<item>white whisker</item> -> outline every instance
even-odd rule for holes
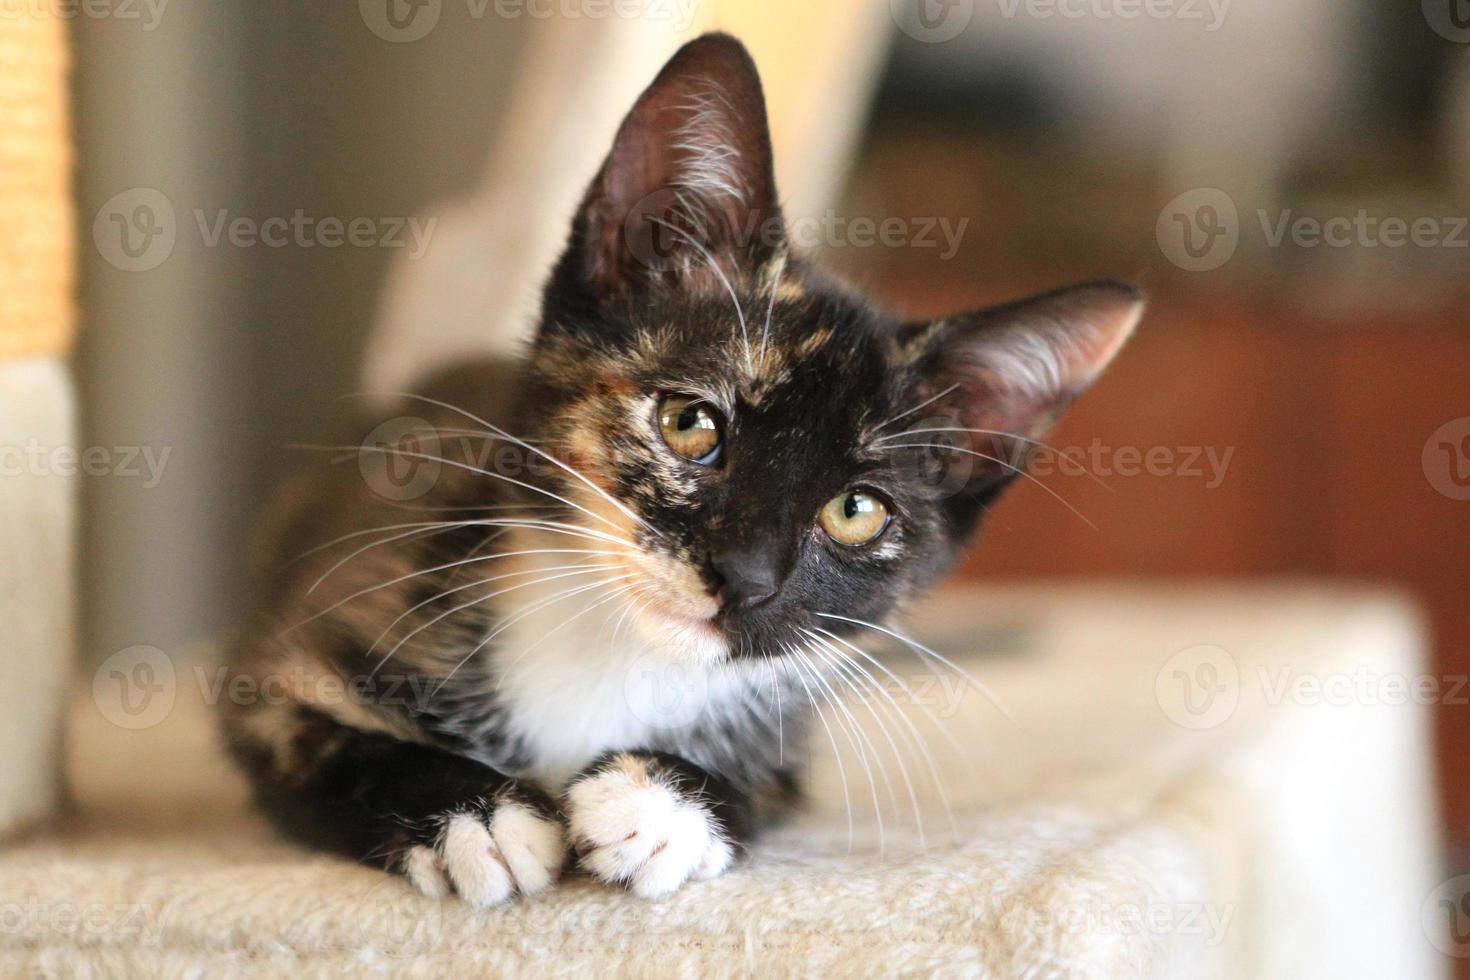
[[[850,854],[854,843],[854,828],[853,815],[846,771],[835,737],[802,673],[794,651],[788,644],[782,643],[781,646],[790,659],[785,662],[797,668],[797,678],[805,691],[814,712],[826,732],[832,747],[842,789],[847,818],[847,849]]]
[[[608,518],[553,492],[526,482],[467,463],[439,456],[383,446],[364,446],[354,447],[309,445],[299,445],[295,448],[324,450],[330,449],[360,452],[376,452],[386,455],[394,455],[412,459],[420,459],[439,463],[480,475],[500,480],[552,498],[595,519],[603,522],[620,531],[620,527]]]
[[[896,422],[921,410],[931,404],[938,401],[959,388],[960,384],[956,383],[928,399],[876,426],[873,431],[879,431]]]
[[[797,654],[811,668],[811,675],[822,693],[825,701],[837,713],[837,720],[844,730],[848,740],[855,750],[869,783],[880,842],[880,856],[886,854],[886,832],[878,795],[878,788],[869,759],[869,751],[873,756],[873,761],[880,763],[879,772],[892,805],[896,807],[892,785],[878,755],[875,747],[853,715],[807,654],[808,648],[798,648]]]
[[[916,651],[929,656],[948,667],[963,679],[970,683],[1015,727],[1020,731],[1020,726],[1010,714],[995,698],[986,685],[948,658],[913,639],[874,623],[829,613],[819,612],[815,614],[825,618],[838,620],[875,630],[903,643]]]
[[[927,443],[904,443],[885,446],[885,449],[913,448],[960,452],[998,464],[1020,476],[1030,480],[1049,494],[1095,531],[1099,528],[1062,496],[1035,476],[1024,469],[997,457],[964,448]]]
[[[889,728],[879,715],[872,701],[865,698],[864,703],[887,742],[900,769],[900,773],[909,796],[921,848],[927,846],[918,798],[908,771],[907,764]],[[882,695],[893,705],[893,710],[898,711],[897,705],[889,694],[855,661],[808,630],[802,630],[814,642],[835,655],[839,660],[829,662],[836,670],[845,673],[856,691],[860,676],[852,671],[854,667],[868,683],[863,685],[866,689]]]
[[[456,412],[484,427],[491,432],[510,442],[537,454],[577,479],[626,516],[654,534],[658,534],[657,530],[645,520],[596,484],[584,474],[552,455],[511,434],[482,418],[454,405],[414,393],[400,393],[400,396],[418,400]]]
[[[875,444],[898,438],[923,434],[946,433],[963,433],[987,435],[1008,438],[1036,447],[1046,449],[1060,457],[1067,455],[1048,443],[1036,439],[1005,431],[976,428],[950,427],[927,427],[902,431],[878,437],[874,440]],[[1097,484],[1111,492],[1117,491],[1090,470],[1083,466],[1083,472]]]

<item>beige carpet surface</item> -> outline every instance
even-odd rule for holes
[[[1375,594],[1283,586],[1248,589],[997,589],[953,594],[914,617],[910,628],[985,682],[988,695],[900,657],[890,661],[904,684],[889,691],[927,743],[950,801],[951,822],[924,759],[876,700],[849,698],[848,709],[866,733],[847,743],[841,711],[831,715],[838,757],[818,727],[812,812],[762,842],[748,863],[660,902],[644,902],[574,875],[539,898],[480,913],[420,897],[398,880],[280,842],[244,805],[244,789],[215,749],[206,706],[214,669],[185,653],[144,655],[83,683],[70,735],[75,811],[66,823],[0,850],[0,973],[46,976],[505,975],[837,976],[903,973],[1000,977],[1434,977],[1443,967],[1421,924],[1420,907],[1436,884],[1424,709],[1361,693],[1324,702],[1292,677],[1420,676],[1419,623],[1404,602]],[[873,718],[888,718],[895,754]]]

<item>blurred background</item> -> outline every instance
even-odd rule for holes
[[[272,484],[296,462],[288,444],[331,440],[359,404],[347,395],[402,385],[416,370],[467,349],[512,347],[527,325],[536,286],[626,104],[680,40],[714,26],[741,33],[766,75],[787,208],[805,244],[885,301],[915,314],[939,314],[1093,276],[1131,277],[1151,291],[1152,310],[1134,344],[1050,439],[1080,467],[1054,457],[1041,477],[1059,498],[1024,485],[1003,501],[963,575],[982,578],[1343,577],[1398,585],[1421,602],[1433,631],[1439,776],[1450,849],[1448,874],[1470,871],[1470,195],[1470,6],[1460,0],[877,0],[796,4],[702,0],[377,0],[332,4],[229,0],[205,4],[140,2],[73,16],[83,318],[78,363],[85,446],[148,447],[138,478],[84,484],[83,652],[92,663],[134,643],[173,648],[220,637],[240,613],[250,537]]]

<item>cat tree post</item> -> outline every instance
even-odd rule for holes
[[[70,162],[65,76],[67,62],[64,23],[53,16],[6,16],[0,22],[0,172],[0,422],[0,622],[3,626],[6,683],[0,686],[0,835],[43,818],[56,801],[61,709],[65,680],[72,661],[73,587],[71,569],[76,453],[71,383],[65,359],[71,339],[73,274]]]

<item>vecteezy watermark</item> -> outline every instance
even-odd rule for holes
[[[406,43],[416,41],[428,35],[437,25],[442,14],[443,0],[358,0],[359,12],[364,23],[371,32],[385,41],[396,43]]]
[[[1421,460],[1426,479],[1435,490],[1447,498],[1462,501],[1470,500],[1470,417],[1462,417],[1446,423],[1438,428],[1425,443]]]
[[[17,19],[24,17],[69,20],[80,18],[140,23],[142,31],[151,32],[158,27],[170,0],[0,0],[0,20]]]
[[[1422,8],[1425,19],[1432,29],[1443,38],[1456,43],[1470,43],[1470,0],[1422,0]]]
[[[697,722],[704,713],[709,702],[709,679],[706,671],[695,666],[652,654],[644,654],[633,661],[624,675],[624,699],[630,713],[641,722],[654,730],[669,731],[687,728]]]
[[[1034,935],[1058,932],[1074,936],[1189,936],[1209,947],[1217,946],[1225,940],[1236,910],[1234,903],[1156,900],[1110,902],[1096,896],[1065,901],[1020,901],[1009,904],[1000,915],[1014,934]]]
[[[644,20],[668,24],[677,33],[692,28],[700,0],[463,0],[467,18],[477,21],[490,17],[506,20],[526,19],[537,20]],[[445,10],[445,0],[358,0],[359,13],[364,23],[373,34],[386,41],[394,43],[407,43],[423,39],[437,27]]]
[[[385,420],[364,437],[357,450],[358,468],[371,491],[388,500],[402,502],[418,499],[429,493],[446,473],[474,473],[514,485],[566,472],[555,458],[543,450],[488,430],[442,428],[416,416],[400,416]]]
[[[117,727],[130,730],[149,728],[163,721],[171,713],[177,693],[177,677],[173,660],[160,648],[144,645],[137,645],[118,651],[107,658],[94,672],[92,686],[93,700],[102,716]]]
[[[120,192],[109,199],[99,210],[93,222],[93,241],[103,258],[118,269],[130,272],[148,271],[161,265],[172,253],[177,239],[177,221],[172,203],[160,190],[146,187],[137,187]]]
[[[1104,21],[1165,20],[1200,23],[1206,32],[1215,32],[1222,26],[1233,0],[995,0],[1004,18],[1013,19],[1022,16],[1042,20],[1058,19],[1071,20],[1091,19]]]
[[[971,219],[939,216],[897,217],[845,216],[830,208],[821,214],[790,218],[772,217],[757,211],[738,224],[714,218],[718,225],[692,219],[682,192],[666,187],[643,197],[630,208],[623,222],[624,247],[641,265],[656,271],[666,271],[688,261],[717,262],[715,254],[722,246],[742,248],[761,247],[769,251],[791,244],[801,249],[906,248],[938,250],[941,262],[955,258]]]
[[[938,259],[947,261],[955,257],[970,221],[968,217],[953,219],[947,217],[879,218],[865,216],[843,217],[831,208],[821,215],[801,217],[787,220],[784,225],[787,242],[806,250],[824,247],[836,249],[881,247],[892,248],[940,249]],[[746,241],[754,241],[759,233],[752,229]]]
[[[1372,706],[1439,705],[1462,707],[1470,704],[1470,676],[1385,673],[1363,664],[1352,669],[1321,674],[1299,671],[1288,665],[1257,665],[1256,676],[1266,704],[1273,707],[1285,704],[1340,707],[1352,705]]]
[[[843,701],[868,707],[919,707],[938,719],[951,719],[961,710],[970,682],[968,678],[947,673],[923,673],[905,677],[905,675],[880,673],[862,678],[862,683],[845,684],[846,690],[841,693]]]
[[[392,670],[373,670],[351,674],[307,669],[304,665],[294,664],[284,669],[258,674],[235,670],[225,666],[211,667],[195,664],[191,672],[202,699],[208,705],[228,704],[241,707],[305,704],[326,708],[369,703],[419,714],[429,710],[442,682],[437,678],[418,673],[405,674]]]
[[[149,446],[95,446],[47,445],[31,437],[23,444],[0,444],[0,478],[26,476],[54,476],[69,477],[81,474],[90,477],[117,477],[142,480],[144,488],[152,489],[161,483],[172,449],[169,445],[160,449]]]
[[[192,212],[203,242],[207,247],[215,248],[223,241],[240,248],[263,246],[270,248],[294,247],[331,249],[340,247],[408,249],[408,258],[416,260],[425,253],[437,221],[436,217],[355,217],[347,220],[333,216],[313,216],[298,208],[289,216],[274,216],[261,219],[220,209],[208,214],[201,208]]]
[[[1470,957],[1470,875],[1459,875],[1443,882],[1427,896],[1421,906],[1420,919],[1425,935],[1436,949],[1447,956],[1462,958]]]
[[[25,899],[0,898],[0,936],[20,945],[49,941],[60,938],[74,942],[99,939],[129,939],[144,947],[157,946],[164,923],[161,910],[141,903],[75,902],[51,902],[32,897]]]
[[[1222,485],[1234,456],[1235,447],[1193,446],[1108,446],[1095,437],[1086,447],[1029,446],[1019,463],[1024,463],[1031,474],[1040,478],[1051,475],[1134,478],[1140,476],[1181,478],[1202,480],[1205,488],[1212,490]]]
[[[1212,271],[1225,265],[1235,254],[1246,231],[1258,228],[1263,246],[1272,249],[1292,248],[1301,249],[1470,249],[1470,217],[1462,215],[1420,216],[1377,215],[1362,207],[1345,214],[1322,215],[1304,214],[1290,208],[1273,211],[1264,208],[1254,211],[1255,222],[1242,223],[1235,201],[1221,189],[1199,188],[1177,196],[1164,207],[1156,221],[1156,239],[1164,257],[1184,271]]]
[[[370,669],[351,674],[309,669],[300,663],[261,673],[237,670],[223,664],[193,663],[181,670],[172,657],[157,647],[139,645],[121,650],[107,658],[92,675],[93,701],[104,718],[121,729],[140,730],[154,727],[167,719],[176,705],[181,685],[194,684],[198,700],[209,706],[229,705],[244,707],[307,704],[327,709],[373,704],[417,715],[430,709],[440,686],[437,677],[388,669]]]
[[[890,11],[894,21],[902,32],[915,40],[926,43],[942,43],[954,39],[964,32],[974,18],[977,0],[890,0]]]
[[[1166,717],[1182,727],[1198,730],[1219,727],[1232,717],[1247,687],[1258,695],[1257,702],[1271,709],[1283,706],[1330,707],[1470,706],[1470,675],[1404,674],[1364,664],[1327,671],[1302,670],[1288,663],[1258,663],[1244,672],[1235,657],[1221,646],[1201,645],[1182,650],[1167,659],[1155,675],[1155,699]]]
[[[988,435],[959,426],[954,420],[942,416],[918,421],[909,428],[879,438],[875,443],[881,450],[914,452],[917,456],[897,459],[900,464],[907,463],[915,481],[941,494],[962,489],[978,467],[998,466],[1014,474],[1023,469],[1033,477],[1042,478],[1056,475],[1097,479],[1146,477],[1200,479],[1208,490],[1222,486],[1235,456],[1235,447],[1195,446],[1111,446],[1096,437],[1085,446],[1052,446],[998,432]]]
[[[1186,271],[1199,272],[1217,269],[1228,263],[1238,247],[1240,234],[1238,211],[1232,198],[1222,190],[1211,188],[1198,188],[1179,195],[1170,201],[1160,213],[1156,223],[1156,239],[1163,254],[1171,263]]]
[[[407,249],[409,259],[420,259],[427,249],[437,222],[437,217],[345,217],[312,215],[298,208],[289,215],[259,217],[237,214],[227,209],[194,208],[189,214],[202,246],[212,249],[226,245],[236,248],[372,248]],[[175,250],[181,229],[176,210],[167,196],[155,188],[137,187],[116,194],[101,207],[93,222],[93,239],[100,255],[116,268],[130,272],[147,271],[162,265]]]
[[[1240,673],[1238,663],[1230,653],[1222,647],[1207,644],[1189,647],[1170,656],[1160,667],[1155,676],[1155,699],[1167,718],[1182,727],[1194,730],[1210,729],[1225,723],[1234,713],[1240,700]]]

